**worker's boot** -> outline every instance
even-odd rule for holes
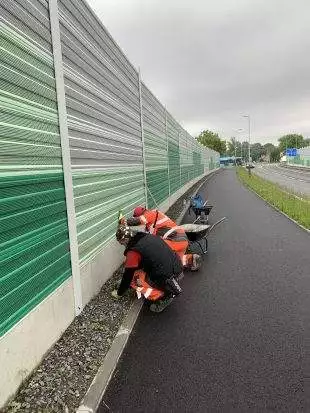
[[[190,268],[191,271],[197,271],[201,268],[202,262],[202,257],[198,254],[193,254],[192,266]]]
[[[175,277],[172,277],[166,280],[165,290],[171,294],[171,295],[175,296],[179,295],[182,291],[182,290],[178,282]]]

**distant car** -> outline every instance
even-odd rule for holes
[[[246,164],[246,168],[249,169],[253,169],[254,167],[254,165],[252,164]]]

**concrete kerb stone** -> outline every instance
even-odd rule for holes
[[[104,394],[120,357],[127,343],[128,339],[138,317],[143,305],[143,300],[135,300],[132,305],[114,340],[113,341],[111,347],[106,356],[102,364],[92,382],[80,406],[77,410],[77,413],[95,413]]]
[[[97,410],[115,370],[118,362],[123,352],[143,305],[143,300],[135,300],[132,305],[124,321],[118,331],[107,354],[106,355],[102,364],[93,380],[76,413],[95,413]],[[219,169],[219,168],[210,172],[202,183],[197,187],[193,193],[195,196],[201,188]],[[179,225],[181,223],[188,209],[188,204],[184,206],[184,207],[176,221]]]

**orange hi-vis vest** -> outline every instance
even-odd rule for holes
[[[142,270],[136,270],[134,274],[133,278],[131,282],[131,288],[135,289],[137,294],[138,299],[139,299],[143,296],[148,300],[152,301],[156,301],[164,296],[164,292],[149,285],[146,280],[146,273]]]
[[[176,223],[166,215],[160,211],[154,210],[146,210],[140,217],[141,224],[144,224],[149,232],[154,235],[158,235],[166,239],[172,238],[176,241],[187,240],[184,229],[180,227],[178,227]]]

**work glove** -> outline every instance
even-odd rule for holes
[[[116,289],[115,289],[111,292],[111,296],[115,299],[117,299],[117,300],[121,298],[120,294],[119,296]]]

